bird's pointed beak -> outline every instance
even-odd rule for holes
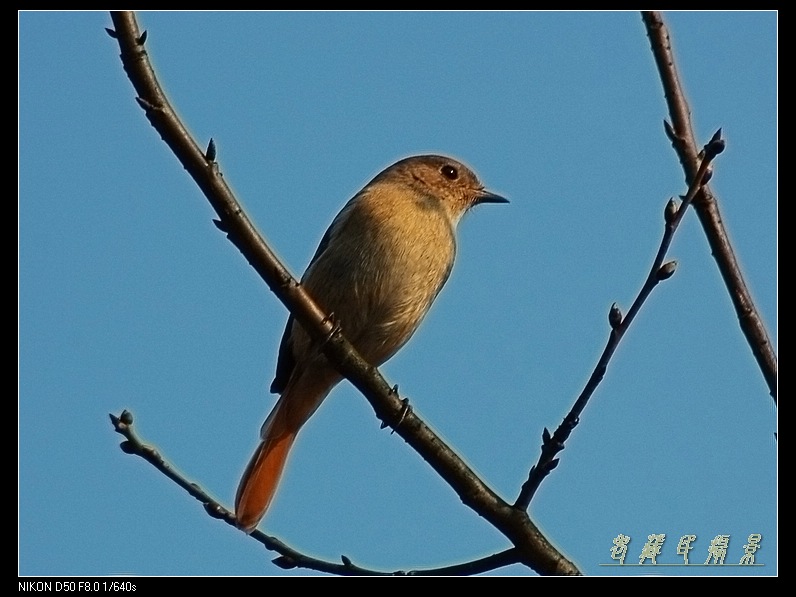
[[[478,194],[476,199],[475,204],[488,203],[509,203],[509,199],[486,190],[481,190]]]

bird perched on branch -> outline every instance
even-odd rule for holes
[[[327,313],[332,313],[344,336],[369,363],[377,367],[396,353],[416,330],[451,273],[456,251],[456,226],[463,214],[478,203],[506,203],[507,199],[487,191],[470,168],[453,159],[435,154],[404,158],[381,172],[345,205],[326,232],[301,281],[309,295]],[[276,373],[270,390],[281,395],[261,429],[261,439],[242,477],[236,495],[235,507],[237,526],[248,533],[254,530],[273,499],[290,449],[300,429],[342,377],[294,317],[290,316],[280,345]]]

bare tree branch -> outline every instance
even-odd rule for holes
[[[676,268],[676,261],[663,262],[675,233],[687,210],[711,175],[711,164],[716,155],[724,150],[724,143],[718,131],[704,148],[698,170],[679,208],[674,200],[670,199],[664,210],[665,227],[659,247],[647,277],[631,307],[624,319],[616,303],[611,307],[608,318],[611,329],[607,343],[599,360],[581,393],[570,411],[552,436],[545,427],[541,453],[536,465],[531,468],[528,479],[524,484],[515,503],[515,507],[527,508],[541,482],[558,464],[557,454],[564,449],[566,441],[579,422],[580,415],[603,378],[613,354],[644,303],[658,283],[672,276]]]
[[[745,282],[721,217],[717,199],[708,186],[704,186],[694,199],[694,206],[737,314],[740,326],[757,361],[775,404],[777,400],[777,359],[768,334]],[[677,72],[668,31],[661,15],[653,11],[643,11],[642,16],[650,41],[652,51],[661,79],[672,123],[665,123],[667,133],[677,154],[685,173],[686,183],[690,185],[696,176],[700,161],[690,119],[690,111]]]
[[[511,549],[466,563],[439,568],[419,570],[384,572],[361,567],[353,564],[347,556],[341,556],[342,563],[334,563],[309,556],[290,547],[280,540],[256,529],[250,536],[269,550],[281,554],[272,562],[283,569],[302,568],[344,576],[429,575],[471,575],[489,571],[519,562],[516,547]],[[133,429],[133,414],[125,409],[119,416],[109,415],[115,430],[127,439],[119,445],[125,453],[141,457],[199,501],[210,516],[219,519],[236,528],[234,514],[194,482],[190,481],[176,470],[154,447],[143,442]]]
[[[510,506],[485,484],[408,406],[408,402],[399,398],[396,387],[390,387],[377,370],[362,359],[326,314],[320,310],[274,254],[252,224],[220,174],[212,141],[206,152],[202,152],[180,121],[159,85],[144,48],[146,34],[140,34],[134,13],[128,12],[112,12],[114,30],[109,32],[119,43],[123,65],[138,95],[138,101],[150,122],[200,187],[219,217],[216,224],[240,251],[277,296],[313,337],[323,341],[323,350],[330,362],[366,396],[380,419],[391,426],[408,443],[447,481],[463,502],[501,531],[516,548],[516,560],[543,574],[580,574],[575,565],[553,547],[533,523],[525,510]]]

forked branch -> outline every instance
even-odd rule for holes
[[[509,556],[542,574],[579,574],[578,569],[549,543],[523,510],[511,507],[483,482],[452,449],[445,444],[407,405],[374,367],[365,362],[327,316],[311,299],[278,259],[251,222],[219,172],[214,143],[204,153],[181,123],[158,82],[145,49],[146,34],[140,33],[134,14],[130,12],[113,12],[114,29],[110,33],[119,43],[123,65],[138,95],[138,101],[150,122],[197,183],[218,215],[217,225],[241,252],[270,288],[311,335],[322,342],[324,353],[332,364],[364,394],[380,418],[417,451],[454,490],[464,503],[493,525],[508,538],[514,548],[477,562],[488,562],[491,566],[504,565]],[[453,570],[460,573],[467,569],[464,565]]]

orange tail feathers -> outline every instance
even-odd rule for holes
[[[247,533],[251,533],[256,527],[264,515],[274,496],[290,449],[295,439],[297,430],[278,430],[282,433],[276,433],[261,441],[247,466],[237,491],[235,503],[235,513],[237,521],[237,526]]]
[[[313,371],[312,375],[305,376],[297,375],[292,379],[263,425],[261,431],[261,441],[248,464],[238,487],[235,502],[235,514],[238,527],[249,534],[254,530],[266,512],[275,494],[290,450],[300,429],[319,406],[332,387],[339,379],[339,375],[332,368],[321,368]]]

